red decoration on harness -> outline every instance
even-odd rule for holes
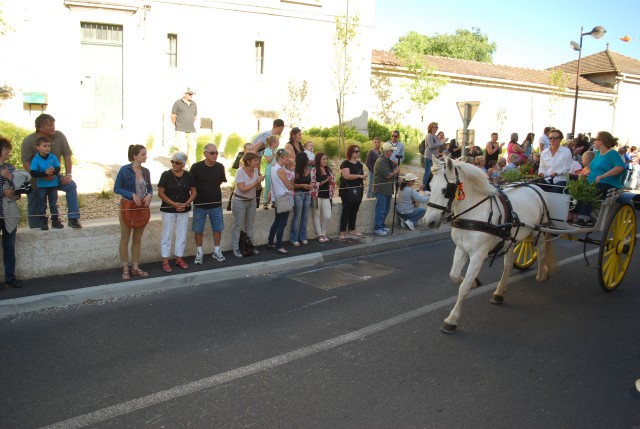
[[[461,182],[459,182],[458,187],[457,187],[455,196],[457,200],[464,200],[465,198],[465,193],[463,189],[463,183]]]

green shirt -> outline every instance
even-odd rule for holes
[[[393,194],[393,189],[394,177],[386,178],[393,172],[394,168],[392,161],[383,154],[376,161],[374,168],[374,181],[373,192],[389,196]]]

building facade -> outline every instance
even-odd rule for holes
[[[336,52],[333,41],[336,28],[336,16],[359,15],[359,34],[351,65],[355,84],[346,97],[345,119],[366,131],[366,117],[361,114],[369,89],[370,58],[369,33],[372,29],[374,14],[371,4],[365,0],[240,0],[232,2],[209,0],[60,0],[35,0],[26,2],[12,2],[4,7],[4,18],[15,30],[0,38],[4,54],[3,79],[15,89],[16,97],[3,103],[0,110],[4,119],[32,129],[34,117],[44,111],[56,117],[59,128],[69,135],[77,155],[92,158],[91,141],[123,149],[130,143],[144,143],[153,135],[156,143],[171,147],[174,135],[170,117],[172,103],[189,87],[194,89],[199,116],[196,126],[199,133],[238,133],[249,137],[260,129],[270,128],[272,119],[279,116],[287,121],[287,106],[297,104],[299,123],[286,125],[334,125],[337,121],[335,100],[338,96],[334,75]],[[307,93],[304,103],[293,103],[288,88],[301,89],[305,80]]]

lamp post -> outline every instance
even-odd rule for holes
[[[576,75],[575,89],[574,106],[572,126],[571,130],[572,138],[575,136],[575,129],[577,109],[579,87],[580,67],[582,48],[583,35],[589,35],[597,39],[602,38],[606,32],[605,28],[601,26],[596,26],[589,32],[583,32],[583,27],[581,27],[580,34],[580,43],[578,44],[573,41],[570,44],[571,48],[579,52]]]

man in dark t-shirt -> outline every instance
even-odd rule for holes
[[[224,262],[225,258],[220,250],[221,234],[224,229],[222,206],[222,199],[221,184],[227,181],[224,166],[217,162],[218,150],[214,144],[207,144],[204,148],[204,160],[193,164],[190,170],[194,186],[197,193],[194,203],[192,230],[194,232],[197,251],[194,264],[203,264],[203,234],[207,216],[212,227],[214,242],[213,258],[220,262]]]

